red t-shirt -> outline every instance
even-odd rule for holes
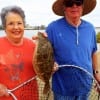
[[[0,83],[6,85],[8,89],[12,89],[16,87],[26,81],[30,79],[35,76],[36,76],[36,75],[33,68],[32,63],[32,59],[35,46],[35,45],[31,40],[24,38],[24,40],[23,45],[19,46],[15,46],[10,43],[6,37],[2,37],[1,39],[0,37]],[[16,90],[12,92],[17,98],[19,100],[38,100],[38,93],[36,80],[32,80],[32,81],[23,86]],[[0,97],[0,100],[13,100],[12,96],[8,97]]]

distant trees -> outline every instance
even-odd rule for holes
[[[3,28],[1,24],[0,26],[0,30],[4,29]]]
[[[96,36],[97,43],[100,43],[100,32],[98,32]]]
[[[42,26],[34,26],[33,29],[36,30],[45,30],[46,26],[44,25],[40,25]]]
[[[46,26],[45,25],[35,26],[31,26],[28,24],[26,24],[25,27],[25,29],[30,30],[45,30]]]

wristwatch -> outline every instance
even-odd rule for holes
[[[100,73],[100,71],[98,70],[94,70],[93,73],[96,74]]]

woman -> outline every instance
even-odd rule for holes
[[[12,100],[14,97],[14,99],[23,100],[38,100],[38,93],[36,79],[33,80],[32,78],[36,75],[33,68],[32,63],[32,58],[34,50],[35,45],[32,41],[28,39],[23,37],[24,35],[25,17],[24,11],[19,7],[17,6],[10,6],[2,9],[1,13],[1,17],[2,25],[5,31],[6,36],[2,37],[0,37],[0,74],[0,100]],[[21,84],[21,85],[19,88],[18,86]],[[26,84],[23,83],[27,82],[26,83]],[[17,88],[17,89],[14,88],[18,87]],[[11,90],[13,90],[12,91],[8,91]],[[11,89],[16,89],[14,90]]]

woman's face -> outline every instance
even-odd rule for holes
[[[22,18],[19,14],[12,12],[8,13],[8,15],[6,17],[6,24],[5,31],[7,35],[7,38],[12,42],[16,43],[21,42],[24,32],[24,24]]]

